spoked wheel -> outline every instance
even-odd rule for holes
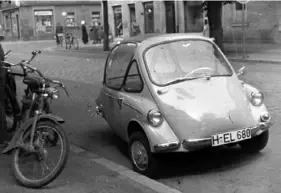
[[[77,49],[75,50],[79,49],[79,43],[77,38],[73,38],[73,45],[74,49]]]
[[[37,188],[42,187],[47,185],[57,178],[64,168],[67,162],[69,149],[69,146],[66,134],[65,133],[60,126],[53,122],[49,121],[43,121],[37,123],[36,129],[35,131],[33,145],[35,147],[30,149],[32,150],[27,150],[27,148],[19,148],[14,151],[12,165],[13,173],[17,181],[22,185],[29,188]],[[23,140],[24,144],[29,144],[30,139],[31,127],[23,134]],[[51,144],[54,139],[53,133],[57,133],[59,140],[55,146]]]

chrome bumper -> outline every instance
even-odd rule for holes
[[[173,142],[162,144],[155,145],[154,148],[155,152],[168,152],[179,149],[181,146],[182,145],[186,150],[191,151],[202,149],[208,147],[212,147],[212,139],[210,138],[202,138],[200,139],[193,139],[183,140],[181,144],[181,142]],[[273,125],[273,122],[269,121],[267,122],[262,122],[259,124],[253,127],[250,127],[252,137],[258,136],[259,135],[265,131]]]

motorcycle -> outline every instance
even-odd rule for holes
[[[13,174],[18,182],[22,185],[29,188],[39,188],[47,185],[57,178],[63,170],[67,162],[69,150],[69,145],[66,133],[61,126],[65,121],[58,116],[44,112],[44,105],[47,98],[56,98],[55,88],[50,86],[50,83],[54,83],[63,87],[68,95],[66,88],[58,81],[51,80],[47,78],[37,69],[29,65],[36,55],[42,53],[39,51],[33,51],[31,59],[28,61],[22,61],[18,64],[13,64],[6,61],[5,62],[4,68],[11,73],[11,67],[20,66],[24,74],[16,73],[13,74],[24,77],[22,82],[27,85],[27,89],[25,89],[25,94],[22,101],[22,109],[20,109],[21,121],[8,146],[4,149],[3,154],[12,154],[12,168]],[[59,158],[56,164],[52,161],[53,170],[51,169],[47,158],[55,158]],[[61,151],[57,156],[56,152],[52,157],[52,153],[57,150],[59,145],[61,145]],[[30,167],[34,159],[33,173],[31,172]],[[38,175],[37,169],[40,169],[42,175]],[[39,76],[31,76],[30,73],[38,75]],[[12,100],[14,100],[16,96],[12,96]],[[19,111],[15,112],[18,116]],[[28,164],[27,168],[24,164]]]
[[[5,100],[5,106],[7,121],[9,126],[7,128],[8,132],[12,132],[15,131],[19,124],[34,116],[35,109],[37,109],[40,104],[36,103],[32,97],[33,93],[32,89],[26,82],[30,73],[35,73],[40,76],[37,78],[42,78],[46,80],[45,96],[42,101],[43,108],[43,112],[47,114],[52,112],[50,106],[51,100],[59,98],[59,93],[58,86],[64,89],[69,98],[69,94],[66,89],[66,88],[62,82],[55,80],[51,80],[43,76],[41,72],[30,66],[27,69],[27,66],[23,66],[23,73],[19,73],[10,69],[15,65],[4,60],[5,78],[5,91],[6,95]],[[16,89],[15,76],[24,77],[23,82],[28,87],[24,90],[25,94],[22,99],[22,108],[17,100],[17,93]],[[34,59],[36,55],[41,53],[41,51],[34,51],[30,60],[25,63],[29,64]],[[12,52],[9,50],[5,55],[5,60],[8,54]],[[53,86],[50,85],[53,84]]]

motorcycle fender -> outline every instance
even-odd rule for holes
[[[33,123],[33,118],[27,121],[17,130],[9,144],[8,147],[7,147],[3,150],[2,154],[8,154],[12,150],[20,146],[20,144],[22,133],[24,133]],[[56,115],[48,114],[42,114],[44,115],[40,115],[37,122],[45,120],[50,120],[61,124],[65,122],[62,118]]]
[[[50,120],[61,124],[65,123],[64,119],[56,115],[50,114],[43,114],[41,115],[40,115],[37,122],[40,121],[46,120]]]
[[[9,143],[8,147],[7,147],[3,150],[2,154],[8,154],[12,150],[18,147],[19,147],[19,143],[21,135],[33,124],[33,119],[30,119],[24,123],[16,132],[13,136],[12,140]]]

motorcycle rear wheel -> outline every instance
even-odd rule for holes
[[[13,152],[12,167],[13,174],[18,182],[22,185],[29,188],[39,188],[45,186],[49,184],[57,178],[63,170],[64,169],[67,162],[69,151],[69,145],[67,137],[65,132],[61,127],[61,126],[52,121],[47,120],[49,121],[41,121],[37,123],[36,130],[35,132],[40,132],[39,130],[43,128],[51,128],[58,136],[61,140],[62,146],[62,152],[59,158],[58,162],[52,171],[45,177],[41,179],[30,179],[24,175],[22,171],[21,170],[19,162],[20,160],[20,155],[24,153],[28,153],[22,148],[18,148]],[[31,127],[26,132],[29,137],[30,134],[29,130],[30,132]],[[43,167],[41,163],[40,161],[40,166]],[[46,149],[41,148],[44,150]],[[27,142],[29,141],[28,139]]]

